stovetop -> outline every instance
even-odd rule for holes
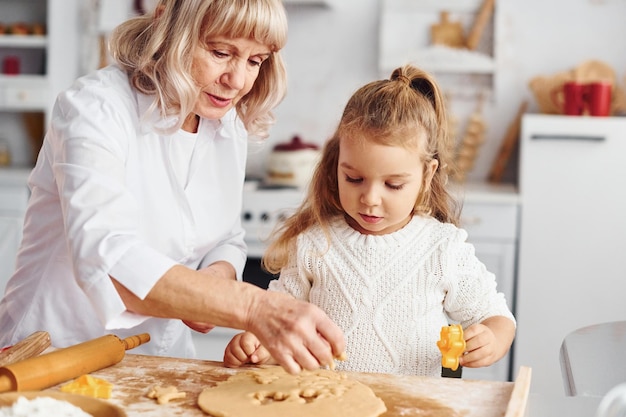
[[[278,222],[282,220],[292,212],[301,202],[304,196],[304,191],[300,189],[292,187],[263,186],[256,183],[246,183],[243,195],[242,224],[246,232],[246,242],[248,245],[248,252],[249,256],[260,257],[266,245],[265,241]]]

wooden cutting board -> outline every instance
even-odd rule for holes
[[[109,401],[121,407],[129,417],[206,416],[197,405],[197,399],[202,390],[215,384],[242,370],[225,368],[218,362],[127,354],[121,363],[90,374],[111,382],[114,386],[112,396]],[[385,403],[388,410],[383,417],[409,416],[432,417],[504,417],[510,403],[521,413],[510,413],[505,416],[523,416],[526,399],[529,377],[520,383],[506,382],[479,381],[445,378],[440,379],[409,376],[398,376],[378,374],[349,373],[350,377],[370,386]],[[146,397],[147,390],[156,385],[167,386],[172,385],[188,394],[185,399],[174,400],[167,404],[160,405],[154,400]],[[522,396],[516,400],[516,392],[522,392]],[[522,399],[519,405],[514,403]]]

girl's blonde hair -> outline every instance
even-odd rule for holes
[[[205,47],[211,39],[219,36],[252,39],[270,47],[271,55],[261,66],[259,74],[250,92],[236,104],[237,112],[250,135],[262,138],[268,137],[270,127],[275,121],[272,111],[284,98],[286,91],[286,73],[284,63],[279,53],[287,41],[287,19],[281,0],[160,0],[154,12],[129,19],[118,26],[112,34],[110,43],[112,56],[129,75],[131,84],[142,93],[156,96],[150,111],[159,110],[162,116],[179,116],[179,123],[170,130],[180,129],[186,115],[191,113],[200,92],[191,76],[192,54],[197,47]]]
[[[423,186],[414,207],[414,214],[431,216],[442,222],[458,224],[459,208],[446,188],[451,169],[453,141],[449,136],[444,99],[433,77],[419,68],[408,65],[395,69],[389,79],[371,82],[357,90],[348,101],[335,133],[326,143],[310,184],[306,198],[297,211],[276,229],[271,242],[262,261],[265,269],[272,273],[277,273],[287,264],[289,248],[298,235],[314,225],[327,228],[331,218],[345,214],[339,199],[337,172],[341,138],[362,139],[389,146],[415,147],[422,150],[422,161],[426,170],[428,163],[434,159],[438,160],[438,166],[429,185]],[[422,138],[426,138],[426,143],[418,143]]]

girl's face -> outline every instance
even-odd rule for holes
[[[261,64],[270,56],[270,50],[267,46],[252,39],[218,37],[209,42],[207,47],[200,46],[194,51],[191,74],[201,91],[192,114],[188,115],[182,129],[193,132],[197,129],[198,121],[196,115],[206,118],[215,120],[224,116],[243,97],[250,91],[259,74]]]
[[[340,142],[338,166],[338,186],[340,203],[348,216],[348,223],[361,233],[378,235],[392,233],[402,228],[410,221],[420,190],[430,182],[438,164],[437,160],[430,161],[426,167],[422,160],[420,150],[396,146],[389,146],[377,144],[370,140],[343,138]]]

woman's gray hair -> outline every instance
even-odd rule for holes
[[[258,77],[249,93],[236,104],[238,114],[251,136],[267,138],[270,126],[275,122],[272,111],[284,98],[287,84],[285,66],[279,52],[285,45],[287,38],[287,18],[281,0],[160,0],[153,12],[132,18],[119,25],[112,33],[110,42],[111,54],[116,61],[129,75],[131,84],[142,93],[156,96],[149,112],[159,111],[162,116],[179,116],[179,123],[169,130],[179,129],[186,115],[192,112],[200,91],[191,75],[192,59],[195,48],[206,46],[211,39],[220,36],[253,39],[269,47],[272,55],[261,65]]]

